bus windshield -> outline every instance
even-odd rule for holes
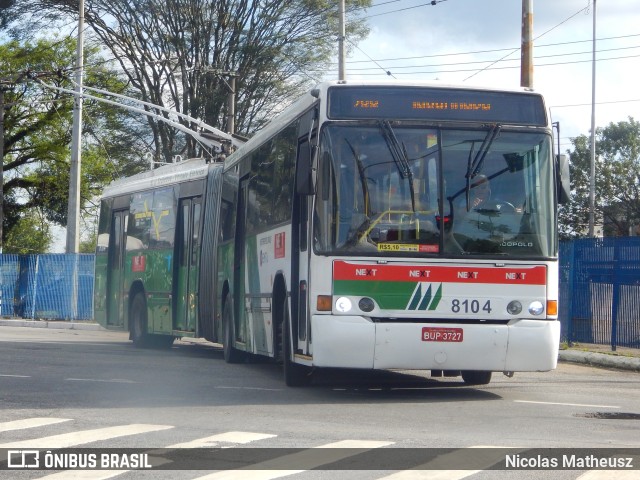
[[[397,125],[382,121],[373,125],[327,124],[321,133],[314,221],[314,248],[318,254],[349,254],[413,256],[472,255],[527,257],[537,258],[555,255],[552,152],[550,136],[542,132],[511,131],[494,124],[482,129],[442,129]]]

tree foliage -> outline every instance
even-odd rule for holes
[[[69,166],[73,97],[45,86],[39,82],[55,87],[72,88],[64,73],[75,57],[75,41],[71,39],[57,40],[40,40],[35,43],[10,42],[0,46],[0,67],[7,90],[5,94],[5,118],[3,171],[4,179],[3,197],[4,203],[3,231],[6,238],[22,221],[24,230],[29,224],[35,228],[42,223],[26,221],[34,208],[48,221],[60,225],[66,225],[69,184]],[[84,137],[81,195],[82,207],[100,192],[104,184],[124,174],[133,173],[139,169],[140,162],[131,162],[132,152],[140,142],[135,127],[126,114],[114,108],[87,102]],[[98,84],[122,89],[124,84],[118,81],[103,63],[86,71],[87,78]],[[98,60],[95,51],[88,50],[87,57]]]
[[[596,130],[595,195],[595,223],[602,224],[605,236],[625,236],[640,223],[640,123],[629,116],[628,121],[621,121]],[[584,236],[588,235],[591,148],[589,136],[581,135],[571,140],[575,149],[571,154],[571,169],[572,199],[570,203],[560,207],[560,233],[564,238]]]
[[[280,109],[297,97],[326,72],[337,43],[337,3],[329,0],[112,0],[94,0],[85,5],[85,19],[102,47],[106,48],[119,63],[121,69],[141,100],[183,113],[222,130],[227,130],[227,123],[230,76],[236,75],[236,132],[247,135],[258,129]],[[199,149],[192,139],[186,138],[169,125],[149,118],[148,122],[153,134],[156,158],[170,161],[174,155],[191,156],[199,153]],[[63,15],[74,19],[77,4],[66,0],[16,0],[32,24],[41,17],[49,21],[52,16]],[[367,33],[362,21],[349,22],[348,36],[355,42]],[[348,10],[371,4],[370,0],[347,0]]]

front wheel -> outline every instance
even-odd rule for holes
[[[292,357],[292,344],[290,332],[290,320],[288,304],[286,296],[282,303],[282,322],[280,323],[282,330],[282,349],[283,365],[285,384],[290,387],[296,387],[309,385],[312,379],[310,368],[293,362]]]
[[[463,380],[465,384],[470,385],[484,385],[489,383],[491,379],[492,375],[492,371],[462,371],[461,374]]]

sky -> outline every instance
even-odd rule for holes
[[[462,85],[516,88],[520,86],[520,48],[522,41],[522,0],[439,0],[432,6],[430,0],[373,0],[372,7],[358,12],[356,17],[365,17],[370,29],[368,38],[356,45],[347,43],[349,50],[346,61],[346,80],[435,80]],[[595,125],[602,128],[612,122],[626,121],[630,117],[640,120],[640,4],[638,0],[533,0],[533,88],[544,95],[553,120],[561,123],[561,150],[571,149],[570,138],[591,133],[594,1],[596,29],[595,96]],[[335,72],[328,72],[326,79],[338,79],[337,62]]]

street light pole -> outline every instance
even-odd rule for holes
[[[79,249],[79,220],[81,181],[81,148],[83,88],[83,54],[84,32],[84,0],[79,0],[79,12],[75,84],[76,95],[74,95],[73,126],[72,132],[71,161],[68,205],[67,222],[66,253],[78,253]]]

